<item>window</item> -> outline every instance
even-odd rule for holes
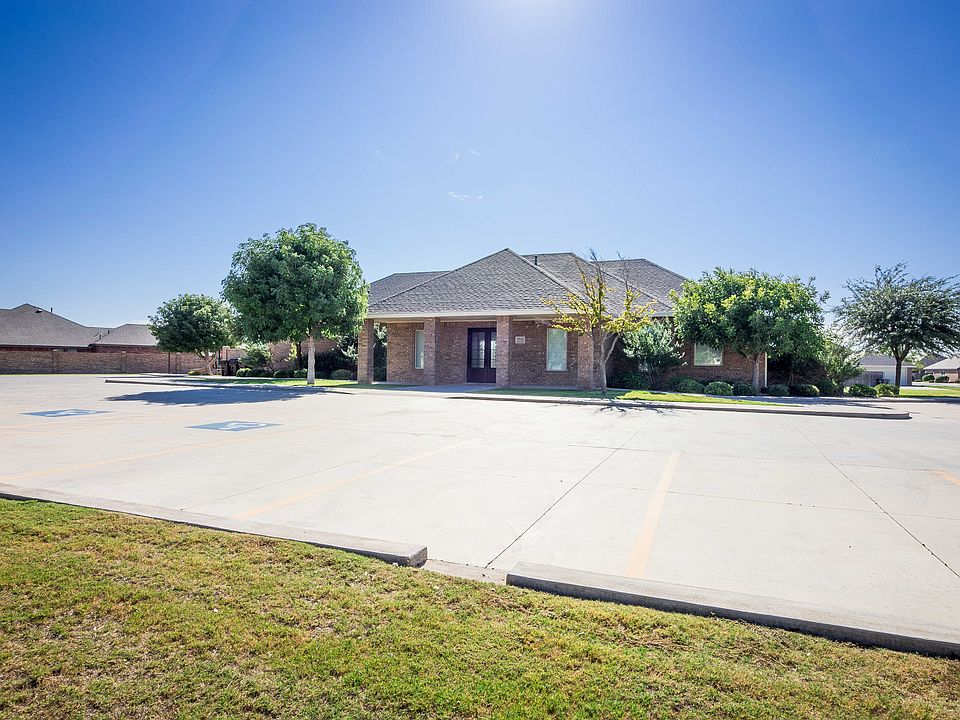
[[[414,360],[414,367],[417,369],[423,369],[424,365],[425,335],[425,330],[415,330],[415,337]]]
[[[722,366],[723,353],[722,349],[718,349],[707,345],[696,343],[694,346],[694,366]]]
[[[547,371],[565,371],[567,368],[567,332],[563,330],[550,327],[547,331]]]

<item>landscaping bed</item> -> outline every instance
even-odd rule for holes
[[[0,717],[68,718],[243,717],[386,718],[413,717],[652,717],[656,718],[947,717],[960,714],[960,662],[852,646],[793,633],[732,622],[559,597],[395,567],[373,560],[298,543],[201,529],[142,518],[45,503],[0,500]]]
[[[730,404],[775,406],[784,404],[754,399],[660,391],[612,389],[607,390],[606,399],[617,400],[641,400],[661,402]],[[593,399],[603,399],[599,390],[587,390],[536,388],[495,388],[481,391],[477,394],[492,394]]]

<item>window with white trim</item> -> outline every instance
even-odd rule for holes
[[[414,360],[414,369],[423,369],[424,365],[425,335],[425,330],[416,330],[415,333]]]
[[[721,366],[723,363],[723,353],[722,349],[715,348],[704,344],[696,343],[694,346],[694,366]]]
[[[567,370],[567,332],[561,329],[553,328],[548,328],[547,333],[547,365],[546,369],[549,371],[563,371]]]

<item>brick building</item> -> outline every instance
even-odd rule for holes
[[[365,383],[373,380],[374,322],[387,326],[387,381],[430,385],[475,382],[512,386],[596,387],[598,376],[591,339],[550,328],[551,311],[543,303],[544,298],[562,299],[582,286],[581,271],[587,262],[572,253],[555,253],[521,256],[508,248],[452,271],[396,273],[371,284],[368,313],[359,338],[358,379]],[[684,278],[645,259],[602,262],[614,305],[623,301],[623,287],[627,284],[651,304],[654,318],[665,322],[674,314],[669,291],[680,290]],[[751,379],[751,361],[729,349],[687,346],[681,374],[701,378]]]

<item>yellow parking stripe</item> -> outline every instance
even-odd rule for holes
[[[344,486],[350,483],[376,475],[427,457],[451,450],[475,441],[471,439],[456,444],[414,456],[398,462],[381,466],[356,475],[329,482],[317,487],[280,499],[233,516],[236,519],[248,519],[262,514]]]
[[[647,510],[641,530],[629,559],[625,574],[629,577],[642,578],[645,574],[667,493],[672,482],[681,454],[680,452],[673,452],[668,458]]]
[[[960,479],[948,472],[943,470],[933,470],[932,472],[942,478],[959,486],[960,486]]]

